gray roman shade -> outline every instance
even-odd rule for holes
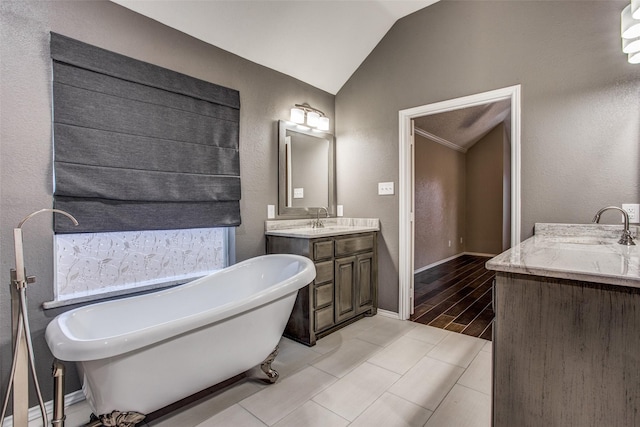
[[[236,226],[240,224],[239,117],[239,92],[74,40],[51,32],[51,56],[53,60],[54,156],[55,187],[54,206],[69,212],[79,220],[79,227],[74,227],[65,217],[54,223],[56,233],[99,232]]]

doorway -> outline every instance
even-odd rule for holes
[[[415,237],[415,202],[414,198],[415,174],[415,141],[414,119],[425,116],[494,103],[508,100],[512,106],[509,120],[510,164],[511,171],[510,212],[511,224],[509,232],[511,246],[515,246],[520,240],[521,217],[520,212],[520,85],[505,88],[399,111],[400,134],[399,155],[400,162],[399,197],[400,206],[399,229],[399,318],[406,320],[412,315],[414,306],[414,259]]]

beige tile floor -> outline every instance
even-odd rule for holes
[[[283,338],[280,345],[280,352],[273,366],[280,374],[279,382],[271,386],[263,382],[264,375],[257,367],[244,379],[203,400],[163,418],[147,423],[148,427],[235,427],[294,426],[298,427],[369,426],[481,427],[491,425],[491,342],[419,324],[378,315],[363,319],[318,341],[316,346],[308,347]],[[85,401],[68,408],[66,426],[80,426],[86,421],[90,412]]]

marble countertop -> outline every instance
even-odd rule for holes
[[[621,245],[616,243],[622,234],[622,226],[616,225],[582,224],[536,224],[534,236],[488,261],[486,265],[488,269],[498,271],[610,284],[615,285],[640,288],[640,242],[638,226],[631,226],[631,233],[636,240],[636,246]]]
[[[316,238],[376,231],[380,231],[379,219],[365,218],[341,218],[329,218],[321,219],[325,227],[319,228],[312,228],[311,224],[313,220],[308,219],[288,220],[281,220],[265,221],[265,234],[276,236],[306,238]]]

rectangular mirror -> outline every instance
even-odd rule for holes
[[[335,216],[335,202],[336,198],[335,177],[335,141],[334,136],[328,133],[312,130],[306,127],[283,121],[279,121],[279,180],[278,215],[290,217],[305,217],[316,214],[317,207],[326,207],[329,214]]]

